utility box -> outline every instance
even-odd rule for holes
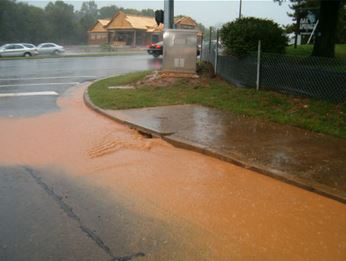
[[[194,30],[172,29],[168,29],[164,31],[163,38],[163,71],[170,72],[190,73],[194,74],[196,73],[197,53],[197,35],[198,31]]]

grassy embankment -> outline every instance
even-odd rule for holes
[[[94,83],[89,89],[89,94],[93,103],[102,108],[107,109],[122,109],[135,108],[181,104],[199,104],[238,114],[241,114],[262,119],[295,126],[314,131],[328,134],[340,137],[346,138],[346,104],[337,104],[329,102],[291,96],[269,91],[261,91],[257,92],[253,89],[236,88],[222,80],[216,78],[207,80],[202,83],[193,86],[189,84],[183,78],[170,86],[162,87],[144,86],[134,89],[109,89],[108,86],[124,85],[133,83],[142,79],[150,72],[139,72],[110,78]]]
[[[294,46],[288,46],[286,49],[286,53],[287,55],[304,56],[310,56],[312,52],[313,46],[314,45],[299,45],[295,50]],[[346,44],[337,44],[335,47],[335,57],[338,58],[342,59],[346,59]]]

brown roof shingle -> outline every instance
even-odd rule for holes
[[[99,19],[89,30],[89,32],[107,32],[106,26],[110,21],[110,19]]]
[[[137,29],[146,30],[155,26],[156,22],[154,18],[152,17],[130,15],[128,15],[120,11],[111,19],[111,20],[106,27],[108,29]]]

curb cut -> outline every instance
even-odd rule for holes
[[[212,148],[202,146],[198,144],[170,136],[174,133],[163,134],[133,123],[123,120],[111,115],[102,109],[93,104],[89,96],[88,90],[92,83],[91,83],[87,86],[83,96],[83,100],[87,107],[94,111],[103,115],[110,119],[122,124],[128,125],[129,127],[149,136],[160,138],[176,147],[193,151],[221,160],[231,163],[238,166],[264,175],[286,183],[306,190],[337,201],[346,204],[346,197],[345,193],[336,190],[324,185],[304,180],[290,174],[277,170],[260,166],[253,163],[248,163],[238,158],[237,155],[226,156]],[[93,81],[94,83],[100,80]]]

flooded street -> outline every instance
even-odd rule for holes
[[[63,232],[54,234],[54,230],[41,227],[33,212],[31,220],[24,229],[13,234],[8,230],[11,240],[1,235],[0,242],[0,260],[37,260],[37,252],[42,250],[34,241],[28,242],[28,237],[40,231],[48,238],[39,241],[50,246],[59,245],[59,235],[65,235],[72,242],[81,242],[78,247],[69,248],[69,244],[62,245],[59,254],[53,256],[57,259],[47,259],[52,254],[45,248],[46,254],[42,255],[47,260],[81,260],[116,260],[120,257],[142,260],[346,260],[346,206],[341,203],[216,159],[197,153],[176,148],[160,139],[150,139],[127,127],[99,115],[86,107],[83,102],[85,86],[71,89],[58,99],[59,111],[29,118],[0,118],[0,165],[6,169],[0,169],[1,180],[16,183],[12,178],[19,174],[23,184],[32,184],[32,191],[40,191],[38,196],[32,197],[31,190],[25,191],[26,186],[20,187],[15,197],[21,197],[31,204],[37,204],[41,216],[52,222],[52,227],[63,227]],[[9,215],[6,219],[7,207],[15,213],[21,213],[20,208],[31,208],[7,197],[3,191],[0,197],[0,219],[4,218],[3,229],[8,228],[14,219]],[[55,206],[62,219],[53,219],[44,211],[46,204]],[[17,188],[3,183],[1,189],[10,191]],[[98,249],[94,257],[89,254],[93,246]],[[9,258],[15,251],[20,256],[16,259]],[[66,220],[72,220],[69,229],[65,228]],[[80,238],[89,237],[85,245]],[[27,246],[27,252],[20,248],[21,244]],[[78,230],[83,232],[78,236],[72,236]],[[70,257],[63,256],[66,249]]]

